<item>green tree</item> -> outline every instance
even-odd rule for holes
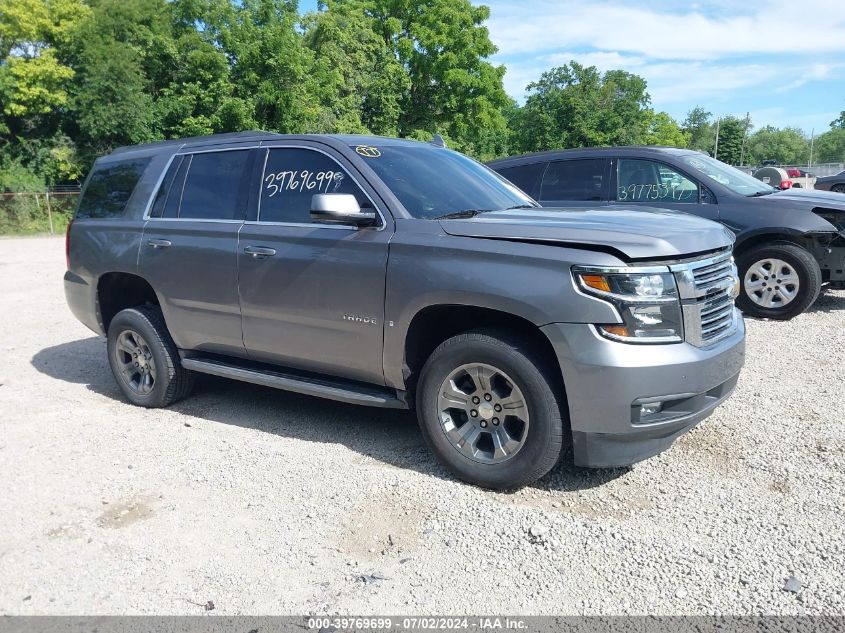
[[[508,134],[502,110],[509,102],[502,84],[505,69],[486,60],[497,51],[484,24],[490,14],[486,6],[473,6],[469,0],[366,0],[365,11],[377,22],[382,39],[393,51],[400,64],[408,71],[409,87],[404,92],[398,132],[403,136],[429,136],[436,131],[452,140],[453,146],[481,158],[490,158],[503,152],[506,146]]]
[[[182,137],[243,130],[259,126],[253,116],[253,102],[235,95],[236,87],[232,78],[232,65],[226,52],[214,38],[219,32],[219,26],[230,13],[228,2],[197,3],[193,0],[174,0],[168,4],[173,25],[172,40],[162,48],[161,68],[155,67],[151,82],[156,86],[155,115],[155,126],[158,133],[166,137]]]
[[[285,133],[318,132],[330,127],[333,118],[322,105],[330,99],[331,82],[321,72],[321,67],[315,64],[314,53],[305,46],[303,37],[298,27],[297,3],[292,0],[245,0],[239,3],[226,2],[217,22],[209,25],[206,35],[212,41],[219,42],[229,59],[234,60],[231,79],[236,87],[234,96],[250,104],[257,127]]]
[[[831,129],[845,129],[845,110],[843,110],[838,118],[832,121],[830,125]]]
[[[800,129],[794,128],[788,128],[779,129],[772,126],[764,126],[748,137],[746,157],[746,163],[752,164],[771,159],[785,165],[806,163],[809,156],[809,142]]]
[[[57,48],[66,44],[76,23],[89,12],[88,8],[79,0],[0,0],[0,88],[4,115],[20,119],[33,115],[44,115],[66,105],[68,100],[67,86],[74,75],[74,70],[62,62],[57,54]]]
[[[739,165],[741,159],[743,140],[745,136],[746,124],[746,120],[731,116],[727,116],[720,119],[718,123],[719,136],[718,143],[718,147],[714,149],[716,157],[723,162],[733,165]]]
[[[164,0],[94,0],[90,16],[80,24],[74,35],[72,62],[77,69],[77,79],[74,83],[71,112],[80,150],[89,163],[96,155],[109,152],[116,146],[150,141],[161,137],[156,130],[153,106],[158,87],[150,77],[162,64],[162,51],[170,44],[171,28]]]
[[[715,126],[712,120],[712,114],[699,106],[697,106],[690,110],[681,126],[682,131],[689,137],[688,148],[704,151],[712,155],[715,142]]]
[[[536,151],[545,149],[605,145],[621,145],[644,142],[652,116],[647,108],[650,101],[644,78],[619,70],[609,71],[601,75],[595,66],[585,67],[575,62],[543,72],[538,82],[529,83],[526,103],[513,120],[517,128],[515,135],[521,151]]]
[[[649,109],[646,113],[647,125],[644,138],[643,143],[649,145],[656,145],[683,148],[687,147],[689,143],[689,136],[669,114],[665,112],[655,113]]]
[[[816,137],[814,144],[814,162],[821,163],[841,163],[845,162],[845,128],[834,128]]]
[[[410,88],[410,77],[381,31],[381,26],[372,15],[366,2],[330,0],[321,4],[320,10],[307,15],[304,21],[306,29],[305,43],[314,53],[322,75],[328,79],[331,88],[325,105],[333,119],[325,131],[352,132],[369,132],[385,135],[397,135],[403,100]]]
[[[0,0],[0,164],[10,179],[21,182],[21,170],[30,170],[33,176],[28,182],[54,182],[79,177],[79,167],[74,146],[61,132],[63,117],[70,100],[69,89],[76,72],[62,56],[76,26],[90,11],[80,0]]]

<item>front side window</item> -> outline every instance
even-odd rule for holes
[[[415,145],[410,143],[375,147],[365,146],[352,146],[393,193],[412,216],[419,219],[433,219],[446,215],[468,211],[489,211],[538,206],[531,198],[492,170],[461,154],[450,150],[420,143]]]
[[[111,219],[122,215],[134,189],[150,162],[150,158],[143,158],[109,163],[105,165],[99,165],[95,167],[86,185],[77,210],[76,218]]]
[[[697,184],[682,174],[664,164],[649,160],[631,159],[619,159],[617,170],[617,191],[616,200],[622,202],[642,202],[699,203],[699,189]]]
[[[541,200],[584,201],[602,201],[605,159],[577,159],[551,162],[543,178]]]
[[[355,195],[360,206],[371,206],[369,200],[345,170],[332,158],[318,151],[300,148],[275,148],[269,150],[262,179],[259,215],[259,221],[268,222],[299,223],[312,223],[310,213],[312,196],[316,194],[350,194]]]

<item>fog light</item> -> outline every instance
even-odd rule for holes
[[[660,402],[653,402],[655,403],[640,404],[640,412],[641,418],[654,415],[660,412],[662,409],[663,404]]]

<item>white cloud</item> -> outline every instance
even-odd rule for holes
[[[804,114],[798,114],[782,107],[772,107],[750,110],[750,116],[755,129],[768,125],[775,127],[796,127],[803,130],[808,137],[813,132],[816,136],[828,130],[827,123],[836,119],[841,113],[837,111],[816,112]]]
[[[774,0],[741,6],[739,2],[686,4],[653,3],[648,6],[627,6],[605,2],[523,0],[518,3],[507,0],[487,0],[492,12],[488,24],[492,38],[503,56],[550,51],[562,48],[590,47],[602,50],[622,51],[663,59],[705,60],[734,55],[770,54],[825,54],[845,51],[845,4],[840,0],[806,0],[799,5],[789,0]]]
[[[827,79],[836,72],[840,72],[845,66],[845,64],[834,64],[814,63],[794,75],[795,79],[782,85],[775,89],[775,92],[786,92],[802,86],[811,81],[817,81]]]
[[[784,72],[802,73],[799,67],[790,68],[752,63],[740,64],[712,64],[696,61],[650,61],[644,57],[632,56],[628,57],[615,52],[560,52],[525,62],[509,64],[504,84],[510,94],[523,96],[526,83],[536,80],[543,71],[554,66],[559,66],[573,60],[584,65],[594,65],[601,71],[619,69],[634,73],[646,79],[652,100],[659,108],[672,103],[725,98],[735,91],[766,84],[782,77]]]

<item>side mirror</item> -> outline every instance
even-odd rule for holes
[[[371,226],[376,223],[376,211],[362,210],[353,194],[316,194],[312,196],[310,216],[314,221],[350,225],[358,227]]]

